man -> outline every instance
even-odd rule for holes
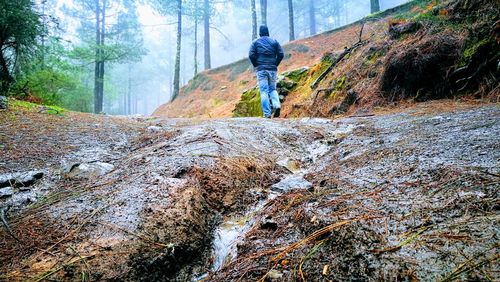
[[[276,90],[277,68],[281,62],[284,56],[283,49],[277,41],[269,37],[269,31],[267,26],[263,25],[260,28],[259,33],[260,37],[252,43],[249,53],[249,58],[253,65],[256,72],[257,79],[260,90],[260,95],[262,110],[265,118],[279,117],[281,107],[278,94]]]

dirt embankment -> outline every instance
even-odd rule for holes
[[[0,228],[0,280],[65,280],[188,281],[194,279],[209,281],[304,280],[312,281],[354,279],[369,280],[436,280],[498,279],[498,199],[500,112],[497,105],[472,105],[443,102],[420,105],[403,111],[369,117],[347,118],[334,121],[323,119],[271,120],[250,118],[214,120],[171,120],[139,118],[78,117],[71,113],[60,116],[32,113],[0,112],[1,121],[10,121],[2,130],[3,157],[0,179],[8,179],[12,194],[0,197],[0,208],[12,232]],[[20,158],[17,150],[30,146],[17,141],[47,134],[48,122],[64,131],[72,129],[73,151],[34,151],[39,158],[46,158],[47,162],[34,162],[28,157]],[[31,144],[43,148],[65,148],[68,136]],[[23,187],[20,175],[42,170],[44,174]],[[97,135],[96,128],[107,128]]]
[[[485,99],[498,102],[500,96],[499,85],[500,74],[498,67],[500,48],[498,1],[476,0],[471,1],[459,0],[416,0],[402,6],[371,16],[348,26],[305,39],[295,41],[285,45],[287,55],[279,69],[284,81],[278,89],[283,102],[282,117],[303,117],[307,116],[330,117],[348,114],[365,114],[376,108],[401,102],[410,103],[446,98],[469,99]],[[249,62],[245,59],[226,66],[201,73],[185,86],[176,100],[158,108],[154,114],[158,116],[175,117],[202,117],[261,116],[259,94]],[[298,75],[294,72],[305,67],[305,71]]]

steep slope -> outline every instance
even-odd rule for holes
[[[499,47],[498,0],[446,1],[417,0],[381,13],[373,15],[353,24],[312,37],[292,42],[284,46],[287,54],[278,71],[285,77],[279,90],[283,100],[283,117],[318,116],[327,117],[357,111],[362,114],[376,107],[403,100],[411,102],[442,98],[461,97],[486,98],[497,100],[499,96],[498,81],[499,72],[497,67]],[[244,59],[229,65],[201,73],[188,83],[182,90],[179,98],[158,108],[153,115],[171,117],[205,117],[260,116],[255,78],[248,60]]]

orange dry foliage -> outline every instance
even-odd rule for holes
[[[433,1],[426,7],[425,12],[431,11],[436,5],[437,7],[437,3],[438,4],[436,0]]]
[[[321,69],[321,64],[317,64],[315,65],[310,69],[309,74],[310,75],[312,75]]]
[[[402,19],[398,19],[392,18],[388,20],[388,24],[390,27],[402,24],[406,22],[406,20]]]
[[[448,16],[449,12],[450,11],[446,9],[442,9],[439,11],[439,15],[442,16]]]

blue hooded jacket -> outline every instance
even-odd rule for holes
[[[284,52],[282,48],[279,43],[275,40],[269,37],[269,32],[267,26],[264,25],[260,26],[259,35],[262,36],[253,42],[250,48],[249,54],[249,58],[256,71],[264,70],[277,71],[277,67],[281,62],[284,56]]]

